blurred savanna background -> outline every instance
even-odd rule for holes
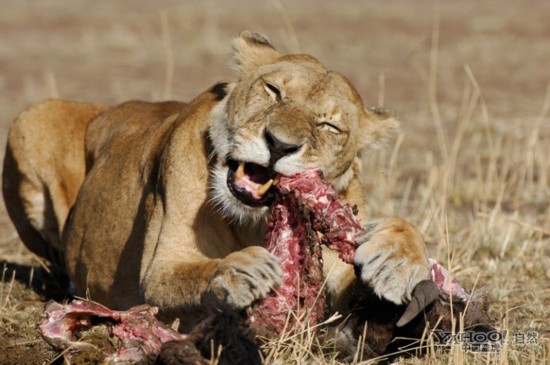
[[[549,362],[550,312],[550,30],[550,2],[540,0],[386,1],[319,0],[145,1],[31,1],[1,1],[0,24],[0,158],[4,156],[6,135],[12,120],[28,105],[50,97],[115,104],[134,98],[155,101],[170,99],[187,101],[216,82],[236,78],[228,64],[231,39],[243,28],[266,34],[280,51],[310,53],[330,68],[345,74],[358,89],[367,106],[383,106],[394,111],[401,122],[401,132],[383,149],[364,156],[364,182],[370,217],[398,215],[419,226],[427,239],[430,255],[447,266],[465,287],[485,287],[498,327],[508,330],[509,340],[500,352],[481,354],[465,352],[457,345],[446,351],[431,349],[424,358],[398,360],[407,363],[541,364]],[[0,364],[51,363],[56,357],[34,331],[45,301],[55,295],[55,283],[48,283],[46,265],[27,251],[19,240],[4,208],[0,203],[0,349]],[[281,363],[337,363],[333,354],[320,354],[315,345],[280,346],[275,357]],[[529,334],[530,343],[521,343],[521,334]]]

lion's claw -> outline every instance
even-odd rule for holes
[[[399,218],[386,218],[370,222],[365,228],[365,232],[356,237],[360,245],[356,252],[354,260],[356,270],[362,281],[373,289],[376,294],[398,305],[408,301],[416,284],[428,277],[428,263],[424,241],[419,231],[412,225]]]
[[[243,308],[251,304],[254,300],[262,298],[268,295],[273,288],[281,284],[281,280],[282,272],[277,261],[277,258],[262,247],[252,246],[239,251],[232,253],[222,260],[211,281],[209,291],[220,302],[235,308]]]

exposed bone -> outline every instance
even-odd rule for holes
[[[265,247],[279,259],[279,263],[284,273],[283,282],[273,294],[256,302],[248,310],[249,322],[256,333],[264,337],[276,336],[283,331],[290,333],[302,330],[304,323],[313,328],[324,320],[326,293],[323,286],[322,254],[321,243],[326,244],[337,249],[348,262],[353,262],[355,247],[353,241],[354,233],[362,228],[355,220],[352,207],[338,200],[337,193],[333,186],[322,180],[320,170],[309,170],[290,176],[280,176],[280,181],[275,192],[276,198],[270,212]],[[350,227],[344,231],[343,226]]]
[[[64,305],[51,300],[47,305],[44,313],[46,317],[37,330],[52,347],[61,350],[70,349],[69,359],[73,353],[83,350],[102,353],[106,356],[105,363],[113,363],[117,364],[128,363],[147,363],[154,359],[160,351],[163,343],[174,340],[187,341],[189,336],[180,333],[156,319],[158,308],[145,305],[136,306],[125,311],[116,311],[94,302],[76,299],[69,303]],[[101,326],[108,330],[108,338],[118,338],[119,345],[104,349],[91,341],[83,340],[77,336],[92,328]]]
[[[51,301],[46,306],[43,323],[38,327],[38,331],[53,348],[63,352],[64,357],[72,364],[88,363],[86,359],[96,364],[102,358],[101,364],[112,364],[203,365],[213,363],[208,360],[212,353],[212,349],[216,349],[217,364],[222,365],[244,364],[261,365],[261,360],[259,350],[242,315],[232,310],[222,310],[211,313],[208,317],[195,326],[189,334],[181,334],[177,331],[178,319],[169,327],[156,318],[157,308],[146,305],[137,306],[125,311],[116,311],[94,302],[75,299],[71,303],[63,304]]]
[[[244,162],[240,162],[238,168],[236,172],[236,179],[239,180],[244,176],[244,170],[245,164]]]
[[[293,322],[291,318],[299,318],[302,323],[309,321],[310,328],[314,328],[325,318],[324,305],[327,292],[319,292],[323,281],[320,244],[326,244],[337,251],[343,261],[353,264],[357,243],[355,237],[364,229],[354,214],[352,207],[341,201],[334,187],[322,180],[320,171],[306,171],[289,177],[281,176],[275,189],[276,199],[271,208],[265,247],[280,259],[280,264],[285,273],[298,273],[299,277],[287,275],[275,293],[254,303],[247,311],[250,325],[256,334],[265,337],[277,336],[281,332],[302,331],[300,323]],[[426,335],[426,327],[450,332],[454,323],[463,317],[465,328],[469,333],[493,331],[492,321],[488,315],[484,298],[477,295],[471,297],[470,292],[463,289],[452,275],[434,260],[430,259],[430,275],[414,288],[410,304],[398,305],[377,296],[368,283],[357,280],[352,289],[349,316],[335,338],[337,348],[343,359],[353,360],[357,353],[357,344],[360,338],[364,340],[364,354],[370,358],[396,353],[402,353],[403,349],[418,349],[415,344]],[[318,309],[307,301],[313,297],[315,305],[322,304]],[[301,316],[300,308],[306,308],[306,316]],[[302,261],[299,256],[296,251],[305,256]],[[315,260],[307,260],[307,253]]]
[[[461,287],[456,278],[451,275],[447,269],[439,264],[435,259],[429,258],[428,260],[431,268],[429,274],[429,278],[437,284],[441,292],[446,295],[453,298],[457,298],[463,301],[463,302],[467,302],[469,298],[469,294]]]
[[[258,187],[257,193],[260,197],[264,195],[269,189],[273,184],[274,180],[272,179],[271,179],[268,181],[263,185],[259,188]]]

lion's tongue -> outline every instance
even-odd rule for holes
[[[243,189],[250,193],[253,198],[258,200],[262,198],[262,197],[272,184],[272,180],[268,181],[264,185],[256,183],[248,178],[246,175],[241,179],[234,181],[238,188]]]
[[[241,162],[236,172],[236,176],[235,183],[238,188],[243,189],[250,193],[254,199],[258,200],[262,198],[265,193],[269,190],[273,183],[273,179],[271,179],[264,173],[263,169],[255,168],[250,168],[251,164],[244,165],[246,163]]]

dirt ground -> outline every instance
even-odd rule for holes
[[[0,19],[0,156],[3,160],[7,130],[18,113],[32,103],[51,97],[115,104],[129,99],[160,100],[169,99],[188,100],[219,80],[231,80],[235,75],[228,66],[229,42],[243,28],[267,34],[280,51],[311,53],[330,68],[343,73],[354,83],[368,106],[383,105],[395,111],[402,124],[402,132],[387,149],[365,157],[365,186],[370,202],[367,210],[371,216],[399,215],[418,225],[426,236],[431,255],[446,263],[466,286],[484,284],[492,304],[491,314],[511,333],[537,333],[537,344],[514,343],[505,353],[481,358],[462,353],[440,354],[429,358],[432,363],[543,363],[548,361],[550,325],[550,149],[550,2],[537,0],[391,1],[255,1],[251,0],[215,1],[72,1],[3,1]],[[4,266],[0,294],[0,364],[31,364],[52,362],[55,356],[34,331],[45,300],[57,297],[56,284],[49,282],[39,260],[25,250],[0,203],[0,267]]]

